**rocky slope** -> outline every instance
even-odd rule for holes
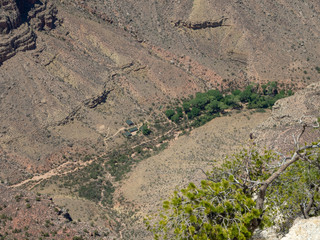
[[[280,86],[286,88],[301,88],[319,80],[320,54],[319,42],[320,32],[320,1],[278,0],[273,1],[247,0],[228,1],[218,0],[198,0],[136,1],[68,0],[29,1],[0,0],[0,180],[8,186],[58,167],[69,160],[75,167],[78,162],[84,163],[85,155],[95,154],[100,155],[118,148],[120,144],[135,145],[120,134],[128,118],[137,124],[163,118],[163,108],[168,103],[195,93],[213,88],[225,89],[245,86],[250,82],[263,83],[269,81],[278,81]],[[159,203],[159,195],[165,197],[177,183],[185,184],[193,177],[197,179],[203,175],[198,166],[205,168],[212,156],[221,157],[221,152],[236,148],[237,144],[248,137],[248,132],[258,121],[249,113],[236,120],[220,118],[218,126],[212,123],[191,133],[191,138],[185,135],[161,154],[140,163],[129,176],[116,186],[114,210],[121,213],[131,210],[132,203],[141,208],[137,214],[143,214]],[[105,231],[112,240],[112,225],[102,219],[105,229],[95,228],[85,223],[65,222],[66,218],[54,210],[58,206],[47,196],[38,196],[29,192],[11,189],[0,185],[0,215],[6,226],[1,225],[0,234],[7,232],[11,238],[22,238],[27,233],[36,236],[49,234],[52,239],[66,239],[81,235],[89,239],[102,238]],[[275,105],[271,118],[257,128],[252,135],[256,142],[286,152],[292,145],[292,134],[298,134],[300,120],[312,125],[320,114],[320,83],[316,83],[289,98],[281,100]],[[52,194],[60,205],[75,207],[73,216],[86,219],[84,215],[108,212],[109,208],[102,209],[97,204],[62,191],[59,185],[59,176],[55,176],[52,189],[44,180],[45,190],[40,183],[37,190]],[[308,142],[320,136],[319,132],[309,129],[303,140]],[[119,228],[130,236],[132,228],[121,225],[122,218],[114,215]],[[144,230],[139,229],[139,236],[145,235]],[[185,148],[188,143],[193,148],[189,151]],[[101,236],[93,236],[96,229]],[[123,232],[117,231],[118,239]],[[169,188],[162,187],[169,182]],[[129,203],[124,203],[120,200],[126,199]]]
[[[71,14],[60,7],[58,18],[63,20],[62,25],[48,32],[36,31],[37,37],[37,46],[35,50],[16,54],[16,56],[4,62],[0,69],[1,86],[0,91],[1,127],[0,125],[1,177],[2,181],[13,183],[41,171],[46,171],[64,161],[63,155],[71,155],[77,152],[94,152],[105,151],[104,139],[108,134],[112,135],[125,126],[125,122],[129,117],[136,123],[150,119],[152,115],[159,113],[160,106],[166,104],[170,99],[179,98],[200,91],[223,84],[222,78],[213,71],[193,60],[188,57],[181,58],[160,48],[140,44],[127,33],[111,26],[100,24],[80,16],[81,12],[74,10]],[[172,58],[194,64],[194,69],[191,71],[170,62]],[[122,143],[125,139],[117,136],[106,151],[112,150],[114,146]]]
[[[72,218],[66,209],[62,209],[53,203],[52,199],[44,195],[36,195],[32,193],[24,191],[10,189],[4,186],[0,185],[0,224],[0,238],[7,239],[36,239],[50,237],[50,239],[115,239],[111,230],[107,228],[101,228],[93,226],[87,223],[77,222],[77,220]]]
[[[178,55],[186,55],[206,65],[210,69],[214,69],[226,81],[235,84],[241,79],[258,82],[275,80],[289,85],[293,84],[316,81],[314,67],[319,65],[319,46],[318,41],[320,30],[319,21],[320,2],[315,0],[306,1],[292,0],[278,0],[270,2],[251,0],[188,0],[184,1],[172,0],[155,2],[146,0],[138,1],[131,0],[127,1],[116,0],[107,2],[102,0],[90,1],[73,0],[69,1],[60,0],[66,9],[72,4],[89,16],[121,28],[128,32],[139,41],[162,48]]]
[[[306,131],[301,140],[301,142],[305,142],[309,143],[320,137],[320,131],[313,128],[312,126],[317,126],[320,115],[320,82],[318,82],[308,86],[303,90],[299,91],[293,96],[283,99],[277,101],[272,110],[272,116],[266,121],[258,127],[256,129],[253,133],[253,137],[258,144],[262,146],[267,146],[276,150],[280,150],[285,153],[293,150],[294,144],[294,137],[298,136],[302,129],[302,124],[307,124]]]
[[[126,1],[78,0],[62,1],[26,1],[0,0],[0,115],[0,181],[10,185],[57,167],[68,160],[76,162],[88,154],[101,154],[116,149],[122,144],[132,144],[118,133],[126,127],[125,120],[130,119],[139,124],[163,117],[163,107],[168,103],[197,92],[213,88],[226,89],[233,87],[242,87],[251,82],[263,83],[277,80],[282,88],[301,88],[319,80],[319,74],[315,67],[320,67],[319,29],[320,23],[319,17],[320,8],[319,1],[278,0],[270,2],[248,0],[234,1],[210,0]],[[296,134],[295,126],[300,119],[313,122],[319,111],[319,85],[315,84],[287,100],[282,100],[275,106],[272,118],[252,134],[258,142],[287,150],[291,142],[292,133]],[[306,140],[318,136],[309,130]]]
[[[64,161],[63,155],[68,154],[105,151],[104,138],[115,133],[125,126],[124,120],[130,118],[136,122],[145,121],[160,113],[159,109],[171,100],[211,88],[225,89],[231,87],[240,87],[252,82],[280,81],[282,87],[302,87],[317,79],[318,74],[314,67],[320,66],[318,42],[319,34],[319,1],[300,2],[296,0],[276,1],[266,4],[259,1],[212,1],[202,0],[154,2],[144,1],[38,1],[25,1],[1,0],[1,58],[3,63],[0,69],[0,109],[2,113],[0,119],[1,181],[14,183],[37,173],[48,170]],[[107,147],[107,151],[124,142],[123,138],[118,137]],[[38,31],[52,28],[56,18],[60,20],[52,31]],[[32,48],[32,51],[20,52]],[[57,5],[58,14],[53,4]]]

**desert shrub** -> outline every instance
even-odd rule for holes
[[[83,237],[79,236],[75,236],[71,239],[76,240],[83,240]]]
[[[144,124],[141,128],[141,130],[144,136],[145,135],[149,135],[151,132],[152,131],[148,128],[147,124]]]
[[[105,185],[103,189],[104,189],[104,197],[102,201],[103,204],[106,205],[110,205],[110,207],[113,203],[113,194],[115,190],[114,186],[113,185],[110,181],[107,180],[105,183]]]
[[[165,111],[165,114],[170,120],[171,118],[175,113],[175,111],[171,109],[169,109]]]
[[[100,201],[101,198],[102,184],[98,182],[91,182],[81,186],[78,190],[79,197],[85,198],[89,200],[97,202]]]
[[[105,163],[105,167],[108,172],[113,176],[114,176],[116,181],[118,181],[122,179],[123,175],[130,171],[131,169],[132,162],[133,160],[126,155],[116,154],[115,154]]]

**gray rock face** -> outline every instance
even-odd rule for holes
[[[53,4],[49,3],[45,0],[39,4],[35,4],[34,1],[24,2],[19,4],[20,8],[24,11],[25,6],[22,4],[28,4],[28,6],[33,6],[28,13],[27,22],[22,22],[21,12],[18,6],[17,1],[13,0],[0,0],[0,64],[4,61],[15,55],[16,51],[24,51],[34,49],[36,45],[36,38],[35,34],[32,29],[39,30],[48,30],[54,28],[54,22],[56,18],[57,11]]]
[[[320,217],[312,217],[314,218],[306,219],[297,219],[287,235],[283,238],[280,240],[320,240]]]

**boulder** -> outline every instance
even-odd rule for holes
[[[287,235],[280,240],[320,240],[320,217],[311,217],[313,218],[305,219],[297,219]]]

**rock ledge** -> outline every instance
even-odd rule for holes
[[[19,2],[20,4],[15,0],[0,0],[0,64],[15,55],[17,51],[24,51],[36,48],[36,36],[33,30],[49,30],[53,28],[56,17],[57,11],[54,5],[45,0],[41,0],[39,4],[32,0]],[[30,8],[27,18],[24,22],[21,12],[22,12]]]

